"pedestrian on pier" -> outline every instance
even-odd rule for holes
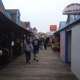
[[[31,52],[33,49],[32,42],[31,44],[30,39],[26,39],[26,42],[24,44],[24,49],[26,57],[26,62],[29,62],[30,64],[31,60]]]
[[[38,61],[38,57],[39,53],[40,42],[38,38],[38,36],[36,36],[32,43],[33,44],[33,48],[34,60]]]

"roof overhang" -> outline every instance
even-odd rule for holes
[[[5,10],[13,14],[15,13],[16,14],[17,13],[21,16],[19,9],[7,9]]]
[[[0,11],[0,23],[2,23],[4,25],[9,29],[20,32],[29,33],[30,35],[31,32],[27,30],[16,24],[8,18],[2,13]],[[7,25],[8,26],[6,26],[6,25]]]
[[[65,27],[53,33],[55,34],[59,34],[60,32],[60,31],[69,29],[73,27],[76,27],[74,26],[78,23],[80,23],[80,18],[76,20],[75,21],[69,24],[66,24]]]

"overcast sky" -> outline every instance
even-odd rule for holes
[[[66,21],[67,17],[67,16],[62,14],[63,9],[69,4],[74,3],[79,3],[80,1],[80,0],[2,0],[3,3],[5,8],[8,9],[18,9],[20,10],[21,18],[22,21],[30,21],[31,23],[31,27],[36,27],[38,31],[39,32],[43,31],[41,32],[46,32],[50,31],[49,28],[50,25],[57,25],[58,28],[59,26],[59,22],[62,21]]]

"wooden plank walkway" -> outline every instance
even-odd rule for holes
[[[33,55],[32,53],[32,58],[31,63],[26,63],[25,56],[25,54],[23,54],[9,64],[4,68],[1,70],[0,71],[0,80],[78,80],[71,70],[70,67],[70,65],[65,63],[60,60],[59,55],[58,53],[54,53],[54,52],[50,50],[52,49],[46,49],[48,50],[40,50],[39,59],[39,61],[37,62],[33,60]]]

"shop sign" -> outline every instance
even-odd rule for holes
[[[78,3],[73,3],[69,5],[63,10],[63,14],[73,14],[80,13],[80,4]]]
[[[57,29],[57,25],[50,25],[50,31],[56,31]]]

